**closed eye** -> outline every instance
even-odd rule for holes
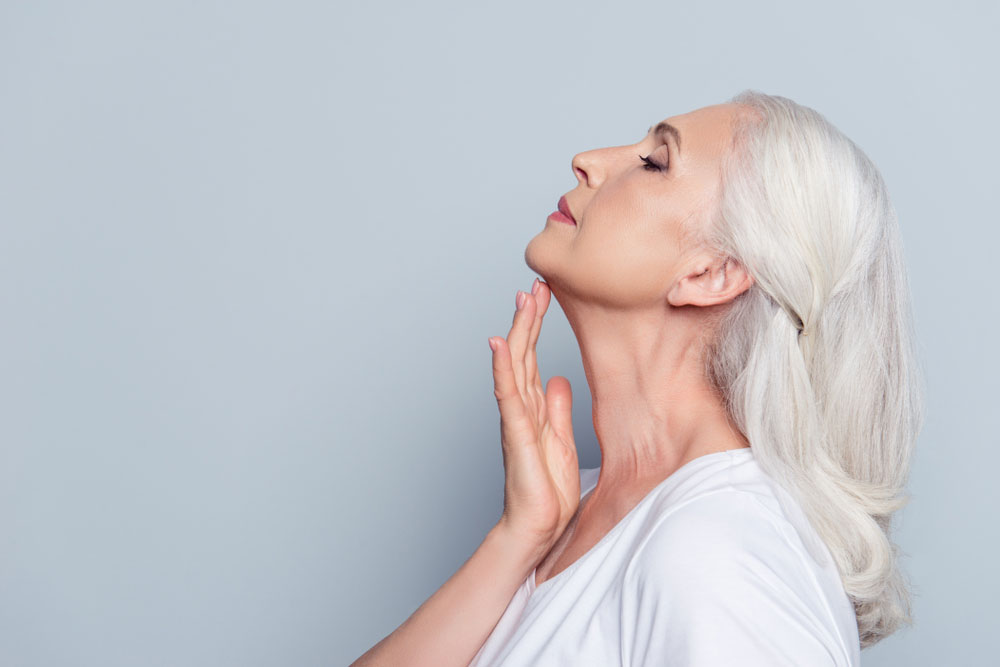
[[[650,171],[664,171],[666,168],[666,166],[660,164],[650,159],[649,156],[643,156],[639,155],[640,159],[645,163],[643,166],[644,169]]]

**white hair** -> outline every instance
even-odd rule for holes
[[[718,215],[694,232],[696,240],[743,264],[755,282],[711,328],[705,354],[706,374],[750,444],[761,467],[796,498],[835,559],[844,587],[854,606],[862,648],[873,645],[912,620],[909,586],[897,564],[898,548],[889,535],[892,515],[910,500],[905,491],[915,438],[922,427],[925,391],[922,368],[916,353],[908,283],[897,220],[883,178],[869,158],[819,113],[785,98],[746,90],[729,101],[745,106],[734,127],[734,143],[724,160]]]

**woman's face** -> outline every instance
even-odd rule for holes
[[[564,196],[576,226],[549,216],[542,231],[531,240],[524,253],[527,264],[551,285],[555,297],[567,296],[612,307],[631,307],[663,303],[673,285],[705,261],[697,248],[686,248],[681,234],[682,223],[700,225],[715,209],[719,189],[722,158],[732,142],[732,123],[741,106],[723,103],[668,118],[657,133],[657,125],[636,144],[597,149],[577,154],[571,163],[579,185]]]

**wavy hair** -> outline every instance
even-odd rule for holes
[[[911,499],[905,492],[915,439],[923,423],[925,387],[913,331],[909,287],[896,215],[882,177],[870,159],[854,143],[817,112],[788,99],[748,89],[729,100],[746,107],[734,126],[734,142],[723,162],[719,209],[705,225],[690,229],[688,238],[741,262],[755,282],[738,297],[707,334],[704,362],[708,379],[751,444],[758,464],[797,500],[833,556],[846,591],[854,606],[862,649],[874,644],[912,622],[909,585],[898,565],[899,550],[891,538],[891,517]]]

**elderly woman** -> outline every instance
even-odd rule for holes
[[[864,153],[817,112],[781,97],[746,91],[730,101],[660,121],[638,143],[579,153],[571,163],[578,182],[526,248],[525,261],[539,276],[529,293],[519,292],[508,337],[490,339],[506,479],[503,514],[471,558],[403,624],[353,664],[359,665],[498,666],[857,666],[861,651],[910,622],[909,594],[890,536],[890,518],[904,505],[911,450],[921,425],[924,390],[913,338],[908,287],[897,223],[883,180]],[[572,429],[570,385],[562,376],[541,384],[535,353],[541,322],[554,295],[576,334],[593,402],[593,421],[602,456],[600,468],[579,470]]]

